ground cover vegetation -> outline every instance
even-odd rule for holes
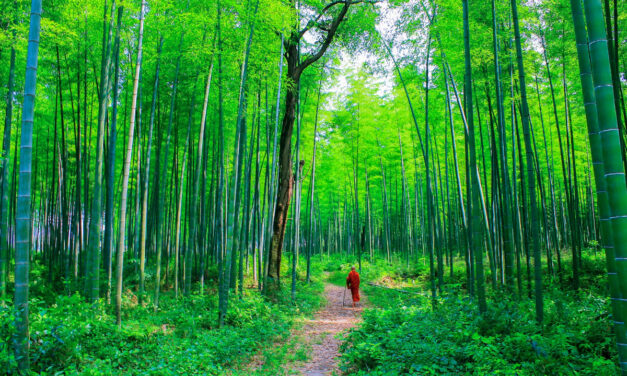
[[[497,292],[488,295],[490,303],[487,313],[478,317],[474,303],[465,296],[462,288],[464,273],[456,273],[447,288],[437,299],[436,308],[432,307],[428,293],[427,268],[421,263],[399,268],[391,268],[385,265],[369,265],[369,270],[378,270],[368,274],[376,286],[366,285],[366,292],[372,307],[364,312],[364,324],[348,334],[342,349],[342,368],[346,374],[381,375],[420,374],[428,375],[459,374],[562,375],[572,374],[593,375],[615,375],[618,371],[616,361],[616,345],[608,319],[609,301],[605,295],[606,287],[601,281],[605,266],[603,259],[584,252],[582,267],[590,277],[585,283],[585,294],[575,294],[562,291],[555,286],[547,288],[546,324],[541,328],[535,324],[533,303],[527,299],[521,301],[503,296]]]
[[[338,264],[355,264],[367,282],[394,283],[390,289],[365,285],[375,308],[365,314],[364,326],[351,333],[345,346],[344,367],[353,373],[591,373],[627,373],[627,222],[625,69],[625,2],[616,0],[477,1],[473,0],[212,0],[58,0],[6,0],[0,18],[0,71],[3,127],[0,172],[0,291],[3,370],[13,375],[44,372],[158,374],[234,370],[261,347],[287,336],[292,323],[317,308],[326,274],[339,283]]]
[[[45,286],[35,285],[30,305],[31,357],[31,372],[42,375],[76,374],[97,375],[132,374],[163,375],[197,374],[222,375],[279,374],[283,364],[306,358],[305,349],[293,352],[276,345],[288,342],[292,330],[319,308],[322,301],[322,283],[317,277],[311,284],[298,284],[297,303],[293,303],[287,291],[276,304],[269,304],[254,290],[246,290],[242,298],[233,301],[223,327],[219,327],[216,286],[211,287],[209,293],[177,298],[170,292],[164,294],[161,298],[166,309],[154,312],[151,305],[139,306],[136,295],[129,291],[124,296],[124,326],[119,330],[115,323],[115,309],[101,300],[95,304],[86,302],[80,294],[58,295]],[[0,312],[2,322],[1,335],[4,340],[0,357],[4,371],[14,369],[16,365],[10,346],[11,335],[14,331],[14,316],[10,307],[4,306]],[[258,358],[262,366],[252,370],[246,366],[253,356]],[[44,269],[36,265],[34,275],[42,273]],[[315,271],[322,273],[321,268],[315,267]]]

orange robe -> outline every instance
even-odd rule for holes
[[[346,280],[347,289],[348,287],[351,291],[353,302],[359,302],[360,300],[359,290],[360,278],[359,274],[355,271],[351,270]]]

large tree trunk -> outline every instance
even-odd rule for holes
[[[296,30],[283,42],[286,48],[286,56],[288,69],[287,76],[291,83],[285,98],[285,111],[281,131],[279,158],[279,177],[274,220],[270,249],[268,257],[267,292],[271,297],[280,286],[280,276],[281,254],[289,205],[292,193],[293,179],[291,161],[291,140],[299,94],[298,89],[301,72],[323,56],[331,43],[340,24],[346,15],[351,4],[351,1],[339,1],[330,6],[342,4],[342,7],[331,23],[318,51],[300,62],[298,48],[299,40],[309,28],[309,26],[301,31]]]
[[[298,53],[297,44],[293,42],[292,38],[285,41],[286,47],[286,54],[288,69],[287,75],[289,80],[293,84],[286,94],[285,103],[285,111],[282,123],[281,134],[279,146],[279,175],[277,195],[273,228],[270,250],[268,257],[268,278],[267,282],[270,293],[280,287],[280,274],[281,256],[287,216],[292,193],[293,181],[291,159],[291,139],[295,120],[296,106],[299,95],[297,89],[300,78],[300,72],[297,72],[298,58]]]

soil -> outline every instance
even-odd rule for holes
[[[327,284],[325,288],[326,305],[316,313],[313,319],[307,321],[298,335],[302,337],[307,345],[311,347],[310,358],[306,363],[296,367],[297,373],[306,376],[318,376],[337,375],[341,374],[338,367],[339,353],[339,346],[342,341],[342,336],[347,330],[356,326],[361,320],[361,315],[365,301],[362,291],[360,291],[361,299],[356,308],[352,307],[351,293],[343,287]]]

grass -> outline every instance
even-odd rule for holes
[[[478,315],[476,304],[465,292],[465,270],[462,262],[455,263],[455,275],[445,277],[446,285],[433,306],[430,296],[428,267],[421,258],[407,265],[405,260],[397,260],[392,264],[379,260],[362,260],[362,287],[372,308],[365,309],[363,324],[350,332],[342,348],[341,367],[349,374],[366,375],[435,374],[515,374],[519,375],[556,374],[608,375],[616,372],[614,339],[609,323],[604,260],[600,253],[585,252],[581,269],[581,284],[586,289],[576,293],[567,288],[571,272],[568,256],[564,257],[563,287],[559,288],[557,278],[545,276],[546,321],[543,327],[535,325],[533,301],[524,297],[519,300],[488,285],[489,312],[482,316]],[[217,324],[217,297],[215,279],[209,278],[204,293],[175,299],[170,289],[163,292],[159,311],[154,312],[149,297],[144,307],[138,304],[136,294],[126,289],[123,299],[123,328],[115,327],[113,307],[101,301],[94,305],[85,303],[81,296],[60,294],[51,286],[44,284],[43,268],[36,263],[32,271],[33,283],[31,299],[31,362],[34,375],[170,375],[193,374],[234,376],[290,374],[290,365],[306,361],[312,349],[297,334],[299,325],[316,311],[324,300],[323,293],[325,281],[344,287],[347,272],[357,260],[345,256],[315,256],[312,262],[312,284],[305,284],[300,275],[294,303],[289,297],[290,267],[283,267],[283,290],[278,302],[266,301],[256,289],[245,289],[243,297],[231,294],[226,326],[220,329]],[[12,305],[0,306],[0,373],[10,374],[15,368],[15,359],[9,346],[13,325]],[[292,261],[285,257],[286,266]]]
[[[252,373],[247,367],[253,358],[261,365],[253,374],[265,375],[278,373],[283,364],[306,358],[307,350],[288,351],[294,347],[294,339],[290,337],[291,331],[303,318],[311,316],[323,302],[323,281],[315,276],[309,285],[299,279],[295,302],[290,299],[289,284],[285,282],[277,303],[268,301],[255,288],[245,289],[243,297],[231,293],[225,327],[219,329],[217,319],[217,296],[215,282],[208,281],[204,293],[175,299],[172,291],[163,291],[160,300],[160,309],[154,312],[149,298],[144,306],[137,304],[137,298],[131,290],[126,290],[123,299],[123,324],[121,329],[116,328],[114,309],[102,300],[95,304],[87,304],[79,294],[67,296],[43,288],[35,289],[30,301],[31,367],[34,375],[180,375],[190,374],[213,375],[247,375]],[[11,373],[16,367],[13,351],[7,346],[13,329],[13,314],[10,304],[0,308],[0,335],[3,339],[0,351],[0,373]],[[33,273],[36,281],[42,269],[34,268]],[[284,268],[284,281],[288,281],[289,268]],[[321,271],[314,266],[314,276],[323,275]],[[245,286],[251,285],[251,281],[245,281]]]
[[[544,286],[545,318],[544,325],[538,326],[535,321],[535,305],[524,290],[520,299],[488,284],[488,313],[479,316],[476,302],[467,296],[465,289],[465,269],[463,263],[455,263],[455,275],[445,277],[446,285],[434,303],[431,298],[428,268],[421,261],[400,267],[377,262],[362,267],[362,284],[372,306],[364,312],[362,325],[351,332],[342,346],[341,367],[348,375],[429,375],[488,374],[521,375],[613,375],[617,373],[616,353],[610,318],[603,255],[587,251],[582,259],[581,284],[585,288],[576,293],[566,286],[570,281],[571,270],[568,257],[564,258],[563,286],[559,286],[558,279],[545,275]],[[333,279],[340,283],[343,273],[337,272]],[[371,286],[367,282],[390,287],[389,289]],[[399,289],[413,293],[399,293]]]

